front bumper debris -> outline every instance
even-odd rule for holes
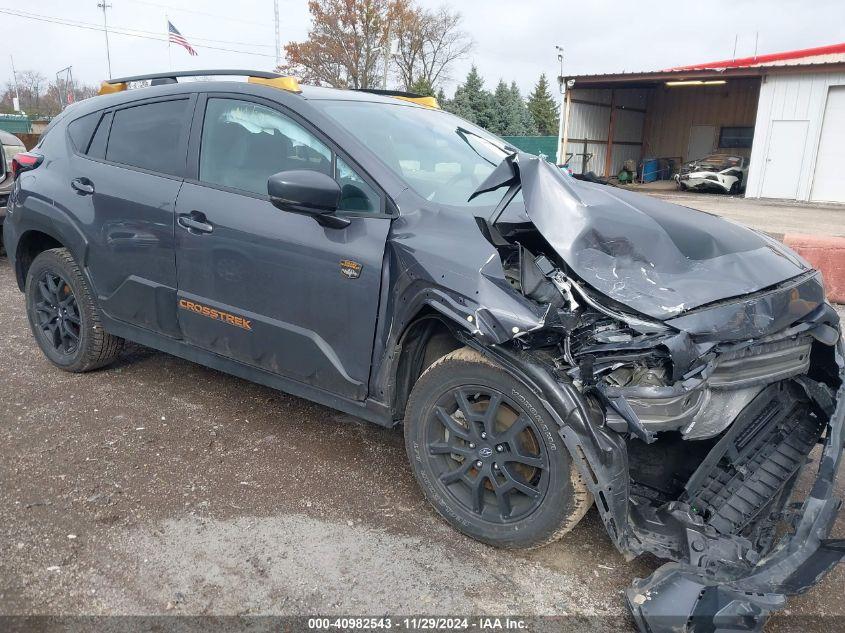
[[[705,630],[734,631],[761,631],[769,614],[785,606],[787,596],[803,593],[816,584],[845,556],[845,539],[828,538],[841,503],[840,499],[833,496],[835,477],[840,464],[845,436],[845,383],[837,393],[837,405],[828,422],[827,435],[817,476],[809,495],[795,514],[799,518],[794,528],[771,553],[748,570],[713,574],[689,564],[667,563],[645,579],[635,581],[626,593],[628,605],[640,630],[644,633],[662,633]],[[845,379],[845,372],[842,368],[843,345],[840,341],[838,347],[841,378]]]
[[[482,346],[468,336],[463,341],[491,357],[539,393],[545,408],[558,422],[560,436],[578,466],[614,545],[629,560],[647,551],[669,561],[647,578],[633,582],[625,597],[641,633],[690,633],[704,631],[760,631],[771,613],[784,607],[788,596],[802,593],[816,584],[845,556],[845,540],[828,538],[841,503],[833,494],[836,474],[840,465],[845,437],[845,345],[840,339],[833,351],[841,383],[834,399],[830,395],[821,398],[826,420],[824,446],[816,478],[808,497],[798,506],[779,507],[781,516],[792,529],[777,545],[760,558],[747,538],[715,530],[683,503],[674,503],[655,511],[631,501],[629,456],[622,436],[603,423],[604,414],[594,398],[584,398],[570,383],[560,380],[553,369],[536,356],[500,345]]]

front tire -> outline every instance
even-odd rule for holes
[[[101,324],[100,313],[85,279],[67,248],[45,250],[35,258],[28,270],[25,288],[27,314],[32,332],[40,348],[51,363],[66,371],[77,373],[89,371],[108,365],[118,357],[123,348],[124,340],[104,332]]]
[[[577,524],[592,504],[592,499],[558,433],[558,426],[529,389],[475,350],[462,348],[444,356],[427,369],[414,385],[407,407],[404,428],[406,448],[415,475],[427,499],[451,525],[468,536],[494,546],[508,548],[530,548],[542,546],[559,538]]]

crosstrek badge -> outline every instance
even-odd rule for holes
[[[345,259],[340,261],[341,273],[347,278],[352,279],[356,279],[360,276],[362,269],[362,265],[359,263],[352,260]]]
[[[235,326],[248,331],[252,331],[251,321],[242,317],[238,316],[188,300],[179,299],[179,308],[190,311],[205,317]]]

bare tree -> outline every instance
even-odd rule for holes
[[[433,90],[441,83],[450,78],[449,71],[455,61],[464,57],[472,50],[474,43],[469,35],[460,28],[462,17],[460,13],[443,6],[435,10],[426,10],[415,5],[409,0],[398,0],[394,3],[391,36],[397,38],[399,43],[399,52],[395,59],[398,77],[406,90],[415,85],[424,85]]]
[[[68,101],[68,86],[59,86],[55,81],[49,82],[40,72],[27,70],[17,73],[21,110],[32,116],[53,116],[61,112],[63,103]],[[15,93],[15,85],[8,81],[0,97],[0,111],[11,112]],[[78,84],[73,87],[72,93],[73,101],[79,101],[97,94],[97,88],[82,84]]]
[[[285,47],[286,63],[280,67],[279,71],[298,76],[306,81],[321,85],[349,88],[365,88],[378,86],[383,68],[383,47],[387,42],[390,9],[389,0],[311,0],[308,5],[312,22],[307,41],[301,42],[290,42]]]

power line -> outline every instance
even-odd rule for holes
[[[52,16],[46,16],[33,14],[29,14],[6,8],[0,7],[0,14],[5,14],[15,17],[65,26],[75,28],[103,32],[106,30],[102,27],[87,23],[80,23]],[[232,49],[214,46],[197,44],[195,48],[198,48],[270,58],[275,58],[275,55],[264,53]],[[131,32],[127,30],[118,30],[111,26],[109,33],[123,36],[156,41],[167,42],[167,38]]]
[[[66,18],[62,18],[54,16],[43,16],[18,9],[7,9],[16,12],[19,17],[40,17],[52,19],[63,22],[70,26],[79,25],[100,28],[100,25],[88,22]],[[241,45],[265,48],[273,48],[272,45],[249,42],[226,40],[199,37],[191,35],[191,41]],[[148,35],[157,37],[161,35],[160,32],[149,31],[135,28],[116,25],[109,23],[108,28],[110,32],[116,29],[128,34],[135,34]],[[100,4],[98,7],[102,8]]]
[[[160,8],[168,10],[207,16],[225,20],[239,22],[268,28],[267,24],[262,22],[232,17],[227,15],[223,15],[192,9],[188,9],[176,7],[169,5],[141,0],[127,0],[130,2],[137,4]]]

